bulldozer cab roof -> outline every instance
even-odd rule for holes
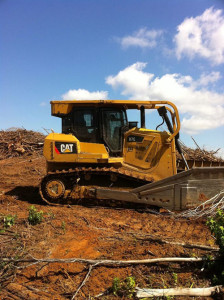
[[[68,101],[64,100],[62,101],[51,101],[51,112],[53,116],[61,117],[71,112],[74,107],[122,107],[126,110],[127,109],[139,109],[143,106],[146,109],[156,109],[162,106],[166,106],[167,105],[172,107],[175,112],[176,108],[174,104],[168,101],[157,101],[135,100],[74,100]]]

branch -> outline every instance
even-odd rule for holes
[[[72,300],[74,300],[78,293],[80,289],[84,286],[90,275],[92,269],[96,264],[95,265],[91,265],[90,264],[89,269],[84,279],[74,294],[71,299]]]
[[[162,263],[166,262],[170,263],[193,262],[201,262],[207,260],[204,258],[193,258],[195,257],[187,258],[172,257],[160,258],[147,259],[139,260],[126,260],[128,261],[120,260],[103,260],[85,259],[79,258],[57,259],[40,259],[32,257],[33,258],[22,259],[2,258],[2,262],[24,263],[29,263],[29,265],[33,265],[43,263],[83,263],[91,265],[102,265],[109,266],[107,265],[120,266],[132,265],[145,264]]]
[[[201,149],[193,137],[191,135],[191,137],[198,149],[202,151]]]
[[[169,244],[178,245],[187,248],[196,248],[204,250],[219,251],[219,248],[217,247],[213,247],[205,245],[196,244],[186,243],[182,242],[168,241],[164,239],[158,238],[154,236],[146,235],[142,236],[144,237],[140,237],[136,236],[137,239],[142,240],[149,240],[165,244]]]
[[[160,289],[141,289],[137,288],[136,298],[140,298],[150,297],[175,296],[200,296],[205,297],[213,295],[216,293],[221,293],[222,291],[222,286],[220,285],[218,286],[211,287],[205,288],[180,288]]]
[[[217,208],[222,209],[224,209],[224,190],[221,190],[218,194],[202,203],[195,208],[194,209],[190,209],[180,213],[176,214],[175,217],[194,218],[204,217],[207,216],[211,217],[215,215],[217,210]]]
[[[31,142],[24,140],[23,139],[23,144],[26,144],[41,147],[39,146],[43,146],[45,144],[42,142]]]

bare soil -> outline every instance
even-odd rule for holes
[[[175,241],[214,246],[215,242],[204,220],[192,220],[176,219],[165,214],[153,214],[142,209],[111,207],[82,202],[67,206],[47,206],[41,199],[38,192],[38,186],[45,173],[45,160],[39,153],[25,157],[21,156],[0,160],[0,230],[0,256],[15,258],[28,257],[32,256],[38,258],[81,258],[122,260],[155,258],[160,257],[200,257],[211,254],[207,251],[168,244],[147,240],[144,236],[150,235]],[[211,285],[208,273],[203,270],[203,264],[192,264],[187,263],[177,264],[162,264],[129,266],[125,267],[109,267],[101,266],[93,268],[88,280],[78,293],[76,299],[93,299],[101,293],[105,294],[98,299],[119,299],[109,290],[115,277],[122,280],[129,276],[133,276],[138,287],[166,288],[171,287],[207,287]],[[2,263],[0,267],[0,299],[71,299],[88,272],[88,266],[80,263],[37,265],[17,269],[12,265],[6,265]],[[44,221],[32,227],[28,222],[28,211],[31,205],[44,212]],[[17,215],[15,223],[11,228],[4,229],[4,216]],[[122,299],[128,298],[124,295]]]

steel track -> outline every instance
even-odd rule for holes
[[[130,188],[137,187],[145,184],[154,181],[152,177],[149,175],[131,170],[123,167],[117,169],[113,167],[107,168],[109,167],[95,167],[97,168],[89,167],[77,167],[77,168],[66,170],[57,170],[54,172],[49,172],[43,179],[40,184],[39,190],[42,198],[47,204],[54,205],[63,205],[68,204],[68,201],[72,200],[84,199],[86,198],[86,194],[80,192],[79,194],[74,196],[74,190],[78,188],[78,186],[84,186],[88,187],[93,186],[117,187]],[[56,199],[52,199],[47,193],[45,189],[46,184],[49,180],[53,180],[58,179],[62,181],[65,185],[66,189],[63,198]],[[89,180],[85,179],[90,176]]]

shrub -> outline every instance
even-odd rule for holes
[[[178,274],[174,272],[172,274],[175,286],[177,286],[178,282]]]
[[[218,244],[220,249],[219,252],[220,257],[220,261],[211,264],[211,268],[213,272],[213,277],[212,279],[214,284],[224,284],[224,211],[220,209],[218,209],[215,216],[208,219],[207,224],[210,228],[211,231],[214,235],[216,239],[217,244]]]
[[[116,276],[113,280],[112,287],[112,291],[114,295],[118,295],[119,292],[121,288],[121,283],[119,278],[117,277]]]
[[[207,224],[210,228],[211,232],[213,233],[220,248],[220,253],[223,257],[224,255],[224,211],[223,211],[220,209],[218,209],[214,218],[210,218],[208,219]]]
[[[4,228],[8,228],[14,225],[15,223],[15,221],[17,217],[16,215],[10,215],[12,214],[5,216],[3,220],[4,226]]]
[[[39,211],[35,208],[36,207],[32,205],[29,209],[29,211],[28,220],[29,224],[33,225],[40,224],[43,220],[43,211]]]
[[[132,276],[128,277],[125,280],[121,281],[118,277],[114,278],[112,286],[112,291],[115,296],[125,296],[129,298],[132,298],[135,291],[135,287],[136,285],[134,277],[130,277]]]

